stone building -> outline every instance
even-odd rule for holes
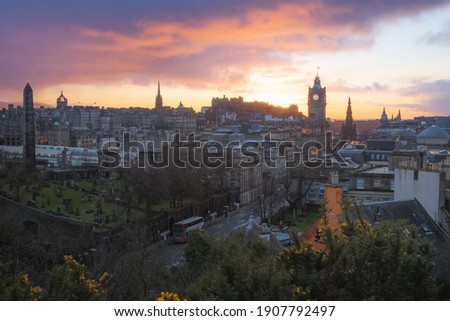
[[[435,125],[433,125],[429,127],[420,132],[417,136],[417,144],[421,144],[435,146],[444,146],[449,144],[450,142],[450,136],[446,131],[439,127]]]
[[[7,109],[3,109],[1,112],[0,123],[0,144],[8,146],[19,146],[23,145],[24,123],[24,114],[22,106],[18,106],[15,109],[13,104],[9,104]]]
[[[394,200],[394,190],[395,188],[394,171],[387,166],[378,166],[366,169],[358,170],[350,174],[348,197],[354,198],[357,202],[362,204]]]
[[[308,115],[309,121],[313,122],[311,125],[314,127],[313,134],[318,134],[322,133],[326,130],[327,126],[326,115],[326,87],[322,87],[319,75],[317,75],[314,80],[313,87],[309,87],[308,94]]]

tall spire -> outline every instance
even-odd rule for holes
[[[160,83],[158,80],[158,90],[155,102],[155,107],[163,107],[162,97],[160,93]]]
[[[33,94],[33,90],[28,82],[24,89],[23,94],[24,118],[24,161],[25,167],[28,171],[32,171],[36,168],[35,145],[35,130],[34,117]]]
[[[352,115],[351,100],[350,95],[348,99],[347,114],[347,119],[350,119],[348,118],[352,119]]]
[[[351,141],[356,140],[356,127],[352,116],[351,99],[349,95],[348,102],[345,124],[342,124],[342,138]]]
[[[315,89],[319,89],[323,88],[321,86],[320,78],[317,72],[316,78],[315,76],[313,88]]]

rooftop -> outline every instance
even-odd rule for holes
[[[418,134],[417,138],[424,139],[450,139],[450,136],[446,131],[439,127],[435,125],[432,126],[427,128]]]
[[[394,171],[388,168],[390,167],[387,166],[378,166],[374,167],[368,168],[361,170],[361,172],[379,174],[394,174]]]

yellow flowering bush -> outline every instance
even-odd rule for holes
[[[49,278],[49,286],[46,295],[46,299],[53,300],[97,300],[106,299],[107,295],[107,290],[106,286],[110,277],[109,273],[105,272],[98,279],[92,278],[88,278],[89,273],[86,267],[78,262],[72,255],[64,255],[63,260],[63,264],[55,267],[50,271]]]
[[[181,299],[177,293],[169,292],[160,292],[160,294],[156,299],[156,301],[181,301]],[[183,301],[186,301],[186,299],[183,299]]]

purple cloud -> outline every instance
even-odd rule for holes
[[[449,115],[450,87],[450,79],[442,79],[436,81],[428,82],[421,80],[406,88],[402,89],[399,93],[404,96],[413,97],[417,100],[417,106],[410,108],[419,111],[426,111],[433,114],[433,113],[443,115]]]
[[[190,87],[225,87],[235,86],[246,81],[246,72],[256,66],[283,65],[283,61],[272,53],[331,52],[368,48],[373,40],[372,27],[378,22],[403,16],[413,15],[449,2],[440,0],[365,1],[347,0],[299,1],[290,0],[276,1],[263,0],[237,1],[176,0],[134,1],[117,0],[107,1],[31,1],[4,1],[0,14],[0,36],[2,47],[0,54],[0,91],[20,87],[28,81],[44,86],[65,83],[87,83],[94,84],[111,83],[125,79],[141,84],[152,81],[156,78],[167,78]]]

